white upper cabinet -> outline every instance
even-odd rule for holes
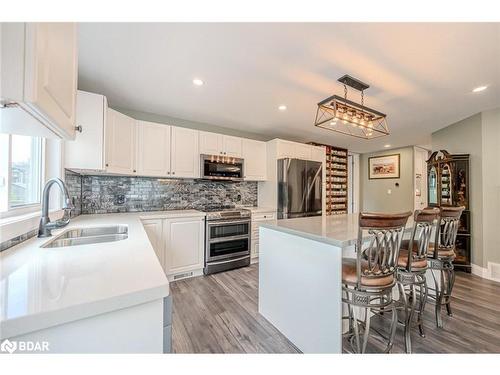
[[[176,127],[172,127],[171,136],[171,176],[175,177],[196,178],[200,176],[200,172],[199,168],[200,163],[199,142],[199,131],[186,128]]]
[[[107,114],[107,122],[105,138],[106,140],[106,171],[111,173],[124,174],[136,174],[135,164],[136,146],[136,121],[132,118],[127,116],[112,109],[108,109]]]
[[[3,23],[2,28],[2,100],[8,103],[17,103],[21,109],[29,113],[43,125],[60,137],[66,139],[73,139],[75,135],[76,117],[77,69],[77,27],[75,23],[19,23],[7,24]]]
[[[266,167],[267,163],[266,152],[266,143],[264,142],[248,139],[242,139],[242,156],[244,160],[244,176],[245,180],[262,181],[267,179]]]
[[[310,145],[299,143],[295,143],[294,148],[295,146],[295,157],[299,159],[311,160],[312,154],[312,150],[311,152],[312,146]]]
[[[318,157],[318,151],[316,150],[317,146],[313,146],[307,144],[277,139],[277,158],[293,158],[307,160],[316,160]]]
[[[137,174],[144,176],[165,176],[170,175],[170,164],[171,126],[160,124],[143,121],[137,121]]]
[[[223,135],[215,133],[200,131],[199,134],[199,146],[200,154],[209,155],[223,155]]]
[[[105,96],[97,94],[82,91],[78,91],[77,95],[76,116],[76,124],[82,128],[82,132],[77,132],[74,140],[65,141],[65,168],[74,169],[83,169],[101,171],[105,169],[104,146],[104,130],[106,126],[107,114],[107,100]]]
[[[235,157],[242,158],[242,138],[214,133],[200,131],[199,136],[200,154],[211,155],[222,155]]]
[[[99,171],[114,174],[159,177],[197,178],[201,175],[199,169],[200,161],[198,142],[200,133],[196,130],[143,121],[139,121],[107,107],[107,102],[105,96],[79,91],[78,96],[78,124],[82,126],[82,133],[78,133],[75,140],[65,142],[65,168],[87,171]]]
[[[228,136],[224,135],[223,138],[223,154],[227,156],[242,158],[242,138],[232,136]]]
[[[321,162],[325,161],[326,157],[326,150],[324,146],[311,146],[311,160]]]
[[[277,157],[280,158],[294,158],[296,157],[295,152],[295,143],[293,142],[278,140],[277,143]]]

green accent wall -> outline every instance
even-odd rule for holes
[[[413,187],[414,151],[413,147],[405,147],[401,148],[381,151],[372,153],[368,153],[360,155],[360,193],[361,211],[385,212],[390,213],[398,212],[413,211],[414,203]],[[368,177],[368,158],[376,156],[392,155],[390,154],[400,154],[400,179],[386,179],[370,180]],[[387,194],[390,188],[392,194]],[[394,185],[399,182],[399,187]]]
[[[470,153],[470,203],[472,231],[472,263],[483,268],[488,268],[490,262],[500,264],[500,237],[498,233],[500,226],[500,108],[479,113],[442,129],[432,134],[432,144],[433,150],[445,149],[451,153]]]
[[[482,147],[481,112],[437,131],[432,134],[432,147],[433,151],[444,149],[453,154],[470,154],[470,187],[469,202],[471,214],[471,241],[472,263],[482,267],[484,259],[483,254],[483,242],[482,225],[483,205],[482,182]]]

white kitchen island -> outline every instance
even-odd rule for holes
[[[358,214],[333,216],[321,216],[280,220],[275,225],[265,224],[260,227],[259,292],[259,312],[288,338],[299,349],[305,353],[342,353],[342,296],[341,273],[342,257],[355,257],[354,247],[358,233]],[[407,228],[411,228],[413,221],[409,219]]]

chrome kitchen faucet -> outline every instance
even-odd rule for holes
[[[38,237],[48,237],[52,235],[50,230],[65,227],[70,221],[70,214],[74,207],[73,206],[70,201],[69,195],[66,186],[62,180],[58,178],[53,178],[48,180],[44,187],[42,199],[42,214],[39,226]],[[64,200],[63,207],[64,212],[63,217],[53,222],[50,221],[49,214],[49,195],[50,189],[53,184],[57,184],[62,192],[64,196]]]

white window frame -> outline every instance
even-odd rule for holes
[[[40,173],[39,180],[40,178],[38,195],[40,200],[36,203],[35,203],[18,206],[11,206],[10,199],[10,189],[11,187],[10,180],[6,180],[7,198],[7,211],[0,212],[0,219],[13,218],[17,216],[22,216],[41,211],[42,192],[45,180],[46,170],[46,138],[41,138]],[[12,140],[12,134],[9,134],[9,140],[8,171],[8,178],[12,177],[11,176]]]

